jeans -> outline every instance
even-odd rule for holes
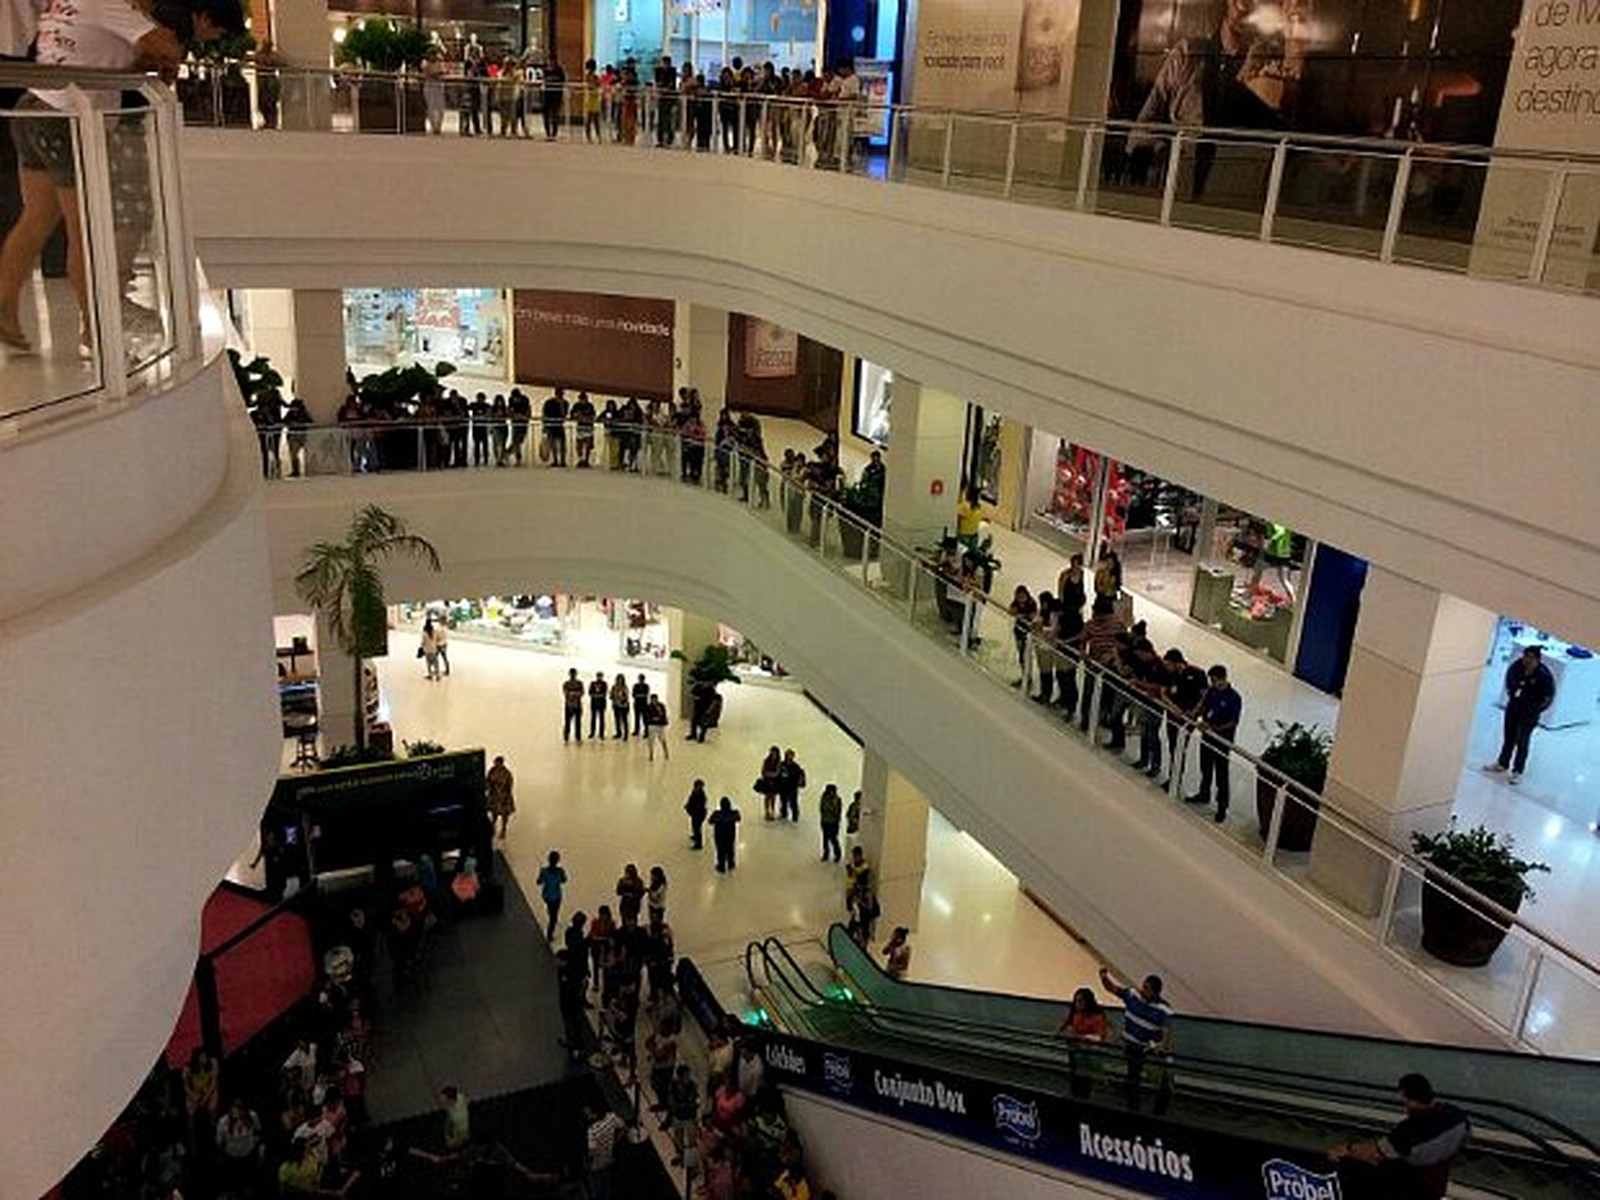
[[[1203,733],[1199,754],[1200,776],[1198,799],[1205,801],[1215,794],[1218,820],[1228,812],[1230,796],[1229,742],[1209,733]]]
[[[1140,750],[1137,766],[1153,777],[1160,773],[1162,765],[1161,735],[1163,714],[1155,701],[1143,696],[1138,703]]]
[[[564,710],[563,741],[567,741],[573,738],[580,742],[582,741],[582,707],[569,707]]]
[[[614,737],[619,740],[627,740],[629,733],[629,710],[627,705],[617,705],[613,707],[614,729]]]
[[[725,835],[719,832],[714,835],[716,855],[716,868],[717,872],[732,871],[735,866],[735,838],[731,835]]]
[[[606,727],[606,708],[604,703],[592,704],[590,711],[589,736],[593,739],[604,740]]]
[[[1508,705],[1505,711],[1503,723],[1503,742],[1498,757],[1498,764],[1503,768],[1509,768],[1519,775],[1525,770],[1529,752],[1531,736],[1538,723],[1540,713],[1527,711]]]
[[[825,862],[829,857],[831,849],[832,860],[837,863],[841,861],[842,853],[839,838],[839,821],[821,822],[822,852],[822,858]]]

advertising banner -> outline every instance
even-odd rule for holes
[[[990,111],[1065,112],[1079,15],[1079,0],[922,0],[917,17],[916,51],[912,75],[914,103],[921,106]]]
[[[1529,0],[1520,23],[1495,134],[1495,146],[1589,156],[1600,154],[1600,0]],[[1600,279],[1596,250],[1600,226],[1600,174],[1569,175],[1563,183],[1551,164],[1522,164],[1498,158],[1490,166],[1471,264],[1472,272],[1518,278],[1527,276],[1548,202],[1556,203],[1556,220],[1543,280],[1565,286],[1585,287]]]
[[[750,378],[787,378],[797,373],[799,334],[758,318],[748,318],[745,329],[745,375]]]
[[[759,319],[730,312],[728,327],[726,401],[733,409],[803,420],[826,432],[836,431],[843,373],[843,352]]]
[[[519,289],[514,292],[515,378],[521,383],[589,391],[604,395],[662,399],[672,396],[674,329],[674,302],[669,300],[537,289]]]
[[[945,1071],[910,1066],[870,1054],[765,1032],[761,1034],[768,1079],[974,1144],[1139,1193],[1177,1200],[1344,1200],[1339,1180],[1323,1156],[1222,1132],[1203,1131],[1116,1108],[1106,1108]]]

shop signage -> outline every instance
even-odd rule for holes
[[[799,335],[795,332],[759,318],[748,318],[745,327],[745,375],[755,379],[786,378],[794,376],[798,370]]]
[[[966,1076],[761,1030],[763,1056],[771,1080],[1073,1174],[1095,1178],[1134,1192],[1179,1200],[1343,1200],[1339,1180],[1318,1155],[1249,1138],[1192,1129],[1167,1120]]]

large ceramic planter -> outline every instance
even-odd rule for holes
[[[1431,874],[1424,885],[1422,899],[1422,946],[1430,955],[1452,965],[1472,967],[1487,964],[1508,933],[1509,927],[1506,923],[1481,913],[1476,907],[1470,908],[1458,897],[1460,893],[1449,883],[1442,881]],[[1512,898],[1503,895],[1488,897],[1514,914],[1520,908],[1521,896]]]
[[[1278,849],[1295,852],[1305,852],[1310,850],[1314,839],[1320,804],[1319,798],[1285,788],[1285,804],[1277,845]],[[1260,835],[1264,842],[1268,835],[1278,787],[1277,780],[1258,775],[1256,782],[1256,802]]]
[[[862,556],[864,542],[868,541],[865,528],[848,520],[839,520],[839,530],[843,557],[851,561],[859,561]],[[879,539],[873,535],[865,549],[872,559],[878,558]]]

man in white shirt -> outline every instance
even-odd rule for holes
[[[67,121],[32,115],[73,108],[73,90],[68,88],[36,90],[18,105],[14,129],[24,210],[0,249],[0,344],[25,352],[33,348],[19,320],[20,296],[42,248],[59,223],[65,222],[68,241],[67,272],[85,322],[80,344],[86,344],[88,304],[84,251],[71,127]],[[192,0],[186,5],[163,5],[159,20],[124,0],[48,0],[40,14],[37,29],[37,61],[44,66],[83,67],[132,72],[156,71],[170,78],[184,54],[184,40],[211,41],[244,28],[238,0]],[[137,112],[107,123],[107,149],[119,264],[125,281],[131,277],[131,260],[151,221],[152,197],[145,143],[147,128]],[[123,321],[134,332],[160,332],[159,319],[148,310],[134,308]],[[89,93],[94,108],[108,110],[131,106],[118,91],[98,88]]]

